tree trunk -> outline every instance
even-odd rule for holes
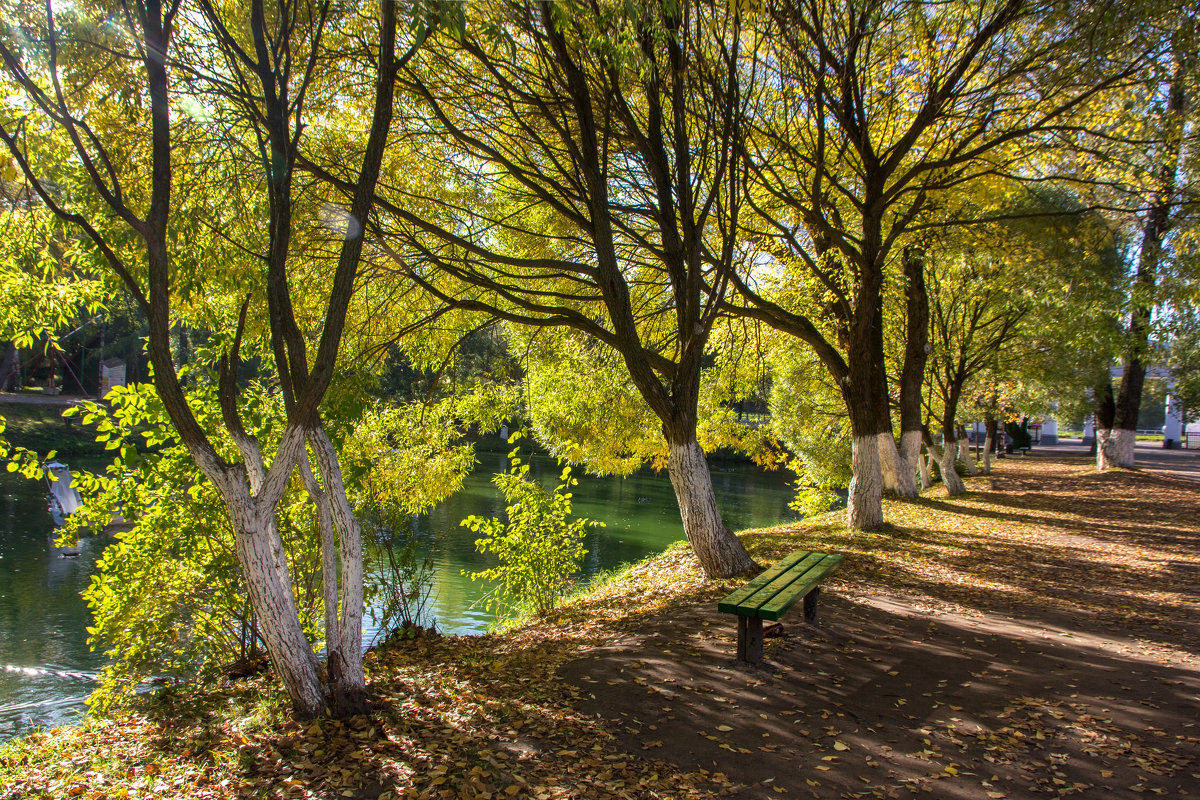
[[[866,531],[875,530],[883,524],[882,496],[884,483],[880,455],[880,442],[883,434],[892,440],[887,448],[890,454],[896,451],[887,406],[887,375],[884,366],[882,338],[882,313],[877,272],[872,270],[875,278],[869,281],[864,278],[858,302],[875,311],[859,310],[850,335],[847,358],[848,372],[842,388],[844,401],[850,416],[852,439],[852,477],[849,488],[847,511],[847,524],[849,528]]]
[[[1097,464],[1099,471],[1115,467],[1133,469],[1135,460],[1136,430],[1115,427],[1107,430],[1097,430]]]
[[[14,343],[10,341],[5,344],[5,354],[1,363],[0,361],[0,391],[9,391],[9,386],[16,373],[16,369],[18,361],[18,351]],[[19,385],[15,390],[19,390]]]
[[[889,430],[878,434],[879,458],[883,490],[892,492],[899,497],[915,497],[917,492],[915,459],[910,455],[906,456],[903,446],[898,447],[894,436]],[[920,434],[918,430],[918,448]]]
[[[340,639],[339,612],[339,578],[337,568],[337,545],[329,499],[314,475],[306,452],[300,457],[300,471],[304,485],[312,503],[317,520],[320,541],[322,592],[326,650],[330,652],[335,650]]]
[[[363,613],[364,598],[362,541],[361,530],[347,496],[336,450],[322,426],[308,431],[308,438],[321,471],[329,507],[338,535],[340,562],[340,581],[341,603],[339,623],[339,638],[335,646],[327,645],[331,712],[337,716],[353,716],[370,710],[362,659]]]
[[[970,450],[970,441],[963,426],[959,426],[959,437],[957,441],[957,454],[958,460],[962,462],[966,468],[969,475],[974,476],[978,474],[978,470],[976,466]]]
[[[899,452],[899,472],[896,491],[898,496],[917,496],[915,477],[921,449],[923,424],[922,415],[922,388],[929,352],[929,303],[924,273],[925,251],[917,247],[906,247],[901,257],[905,277],[906,307],[906,337],[905,354],[900,377],[899,396],[901,437]]]
[[[883,491],[898,493],[898,488],[901,480],[900,476],[901,472],[900,455],[893,434],[889,431],[879,432],[877,439],[882,486]]]
[[[921,454],[918,448],[917,459],[920,476],[921,490],[929,489],[933,484],[931,472],[932,453]]]
[[[996,446],[996,437],[997,419],[989,414],[986,418],[986,434],[983,458],[985,474],[990,474],[991,470],[991,464],[993,451]]]
[[[327,708],[312,649],[300,624],[285,554],[272,507],[249,496],[248,492],[238,497],[225,497],[235,536],[235,550],[245,578],[248,594],[274,667],[292,700],[296,717],[307,719],[323,714]]]
[[[921,457],[922,435],[920,425],[914,428],[903,431],[900,444],[901,468],[906,471],[909,479],[912,483],[912,495],[906,495],[898,489],[898,496],[916,496],[917,492],[916,474]],[[921,488],[926,488],[923,484]]]
[[[939,466],[943,482],[949,496],[963,495],[966,491],[965,483],[956,471],[956,442],[952,436],[945,440],[939,455]]]
[[[956,470],[955,465],[957,458],[956,417],[961,387],[961,379],[951,385],[945,401],[942,422],[943,444],[939,460],[942,479],[949,495],[953,496],[965,493],[965,485]]]
[[[677,497],[684,529],[691,547],[708,578],[725,578],[741,575],[758,568],[740,541],[724,524],[718,509],[706,458],[696,438],[692,437],[684,441],[669,441],[668,472]]]
[[[1112,390],[1111,380],[1107,376],[1095,390],[1096,404],[1094,426],[1093,454],[1097,457],[1097,470],[1103,470],[1116,464],[1110,462],[1107,450],[1107,443],[1110,438],[1114,424],[1116,410],[1115,401]]]
[[[883,523],[882,506],[882,478],[879,460],[878,435],[854,435],[852,439],[852,477],[849,488],[847,516],[848,527],[866,531],[878,529]]]

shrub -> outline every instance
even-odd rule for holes
[[[460,523],[481,536],[475,542],[478,552],[494,554],[499,563],[493,568],[470,574],[471,580],[496,580],[497,586],[488,596],[487,605],[501,620],[530,612],[543,613],[555,607],[568,588],[586,553],[583,545],[587,528],[604,526],[601,522],[585,519],[572,519],[571,487],[577,485],[569,466],[564,467],[558,485],[550,493],[529,475],[529,464],[522,463],[515,448],[509,455],[509,471],[495,476],[494,481],[507,500],[506,522],[498,518],[468,517]],[[521,434],[514,433],[510,442]]]

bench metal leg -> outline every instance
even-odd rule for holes
[[[740,662],[751,664],[760,664],[763,658],[763,632],[762,619],[738,615],[738,634],[737,657]]]
[[[816,624],[817,620],[817,607],[820,590],[820,586],[813,588],[804,598],[804,617],[806,622],[810,624]]]

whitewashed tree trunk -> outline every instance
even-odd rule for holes
[[[939,453],[939,465],[943,482],[950,496],[960,495],[966,492],[965,484],[955,469],[957,448],[955,442],[949,441],[944,443]]]
[[[879,458],[880,473],[883,492],[895,492],[899,479],[899,456],[893,436],[890,432],[882,432],[877,435],[877,442]]]
[[[922,434],[920,430],[907,430],[902,433],[899,451],[901,460],[902,470],[907,473],[913,485],[913,492],[911,496],[916,496],[918,487],[917,476],[921,460]],[[927,488],[926,481],[922,478],[920,488]]]
[[[1120,428],[1097,429],[1097,466],[1099,470],[1117,467],[1130,469],[1134,467],[1135,461],[1136,431]]]
[[[336,646],[327,642],[330,698],[334,713],[342,717],[365,712],[368,706],[362,655],[364,588],[362,542],[361,529],[348,499],[336,450],[322,427],[308,431],[308,439],[320,468],[330,512],[338,535],[340,562],[340,610]]]
[[[957,446],[957,459],[963,463],[969,475],[974,476],[978,474],[978,470],[971,452],[970,441],[965,437],[958,439]]]
[[[983,470],[985,474],[990,474],[992,465],[992,455],[996,444],[994,431],[996,426],[989,424],[985,440],[983,459]]]
[[[1112,433],[1112,428],[1102,428],[1097,426],[1095,430],[1096,460],[1097,469],[1102,471],[1107,468],[1115,466],[1110,459],[1110,454],[1108,451],[1108,442]]]
[[[918,451],[917,460],[920,476],[921,490],[929,489],[933,484],[931,472],[933,458],[932,453],[922,454]]]
[[[882,525],[882,477],[880,468],[878,438],[874,435],[852,437],[852,477],[849,488],[847,514],[847,523],[850,528],[861,530],[873,530]]]
[[[883,432],[878,435],[879,458],[883,490],[893,492],[900,497],[914,497],[917,493],[915,478],[915,462],[907,457],[903,449],[897,447],[896,441],[891,432]],[[920,432],[910,432],[916,434],[918,449]]]
[[[251,604],[257,617],[267,650],[276,671],[292,699],[297,715],[306,718],[322,714],[327,708],[318,674],[315,656],[300,624],[286,558],[274,513],[275,504],[253,498],[246,492],[237,497],[225,496],[235,536],[235,550],[244,575]]]
[[[738,576],[758,567],[737,538],[724,524],[718,510],[707,460],[698,442],[693,438],[683,442],[669,442],[668,472],[676,494],[685,533],[706,575],[711,578]]]

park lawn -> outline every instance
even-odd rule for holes
[[[25,737],[0,750],[0,798],[449,797],[901,797],[915,793],[982,800],[1085,793],[1110,784],[1105,797],[1200,791],[1196,713],[1200,547],[1200,493],[1184,480],[1123,471],[1095,475],[1083,460],[1041,456],[1000,462],[993,476],[968,479],[969,495],[950,499],[938,488],[916,500],[887,502],[888,529],[868,534],[846,531],[837,513],[743,535],[752,553],[763,564],[802,546],[847,554],[822,601],[823,627],[768,640],[768,669],[749,672],[732,664],[734,624],[714,611],[715,600],[740,582],[705,581],[682,546],[631,568],[553,614],[497,635],[424,639],[383,648],[366,661],[378,711],[371,719],[301,724],[288,720],[283,693],[266,679],[236,681],[204,693],[165,695],[128,716]],[[962,666],[962,677],[999,669],[998,677],[950,686],[938,675],[950,665]],[[1055,683],[1050,674],[1066,664],[1069,683]]]

